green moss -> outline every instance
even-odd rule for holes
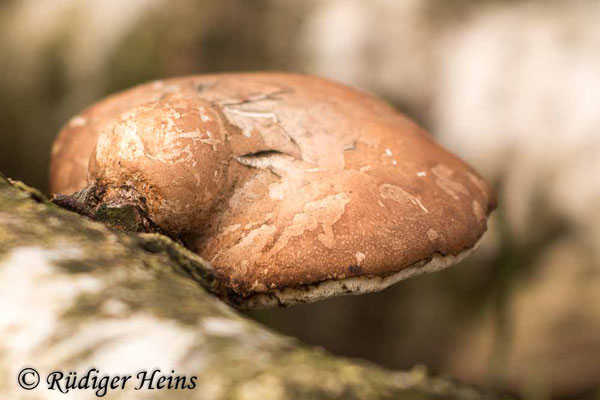
[[[216,286],[217,284],[212,267],[203,259],[167,237],[159,234],[142,234],[135,235],[135,239],[141,247],[150,252],[155,253],[165,253],[177,266],[177,272],[198,282],[207,290],[212,293],[216,293],[218,290]]]
[[[35,188],[31,187],[20,181],[12,180],[8,179],[9,183],[13,186],[32,198],[35,201],[43,203],[50,204],[49,199],[39,190]]]
[[[96,212],[95,217],[98,221],[102,222],[110,226],[121,230],[125,232],[133,233],[139,230],[141,221],[137,209],[134,205],[121,205],[113,207],[102,203],[98,208]]]
[[[91,263],[77,259],[72,260],[69,259],[65,260],[61,260],[54,263],[64,270],[70,273],[75,274],[84,273],[88,273],[94,270],[94,267],[90,266],[94,263]]]

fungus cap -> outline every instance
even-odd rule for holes
[[[54,146],[51,170],[51,191],[68,194],[94,183],[107,188],[132,187],[147,204],[150,217],[166,233],[183,241],[187,247],[208,261],[230,301],[245,309],[314,301],[336,295],[377,291],[414,274],[438,270],[454,263],[475,247],[486,228],[487,218],[495,206],[495,195],[486,182],[467,164],[438,145],[424,130],[377,98],[342,85],[314,77],[269,73],[251,73],[191,76],[146,84],[106,99],[71,120],[61,132]]]

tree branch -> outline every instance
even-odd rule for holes
[[[365,362],[334,357],[321,350],[306,347],[291,338],[276,334],[239,314],[210,293],[218,291],[209,265],[168,238],[155,234],[125,234],[113,231],[103,225],[49,203],[41,193],[20,183],[10,182],[0,175],[0,284],[0,302],[2,313],[0,322],[0,397],[13,399],[32,394],[46,398],[57,393],[48,391],[45,377],[53,371],[74,371],[81,376],[91,367],[97,368],[101,374],[130,374],[134,376],[124,390],[114,389],[119,399],[151,398],[188,399],[425,399],[433,398],[464,399],[490,398],[468,387],[443,379],[429,377],[420,370],[401,372],[389,371]],[[164,375],[197,376],[195,390],[135,390],[137,371],[160,368]],[[35,367],[42,378],[40,385],[30,393],[17,385],[17,373],[25,366]],[[77,398],[94,398],[94,389],[77,389]]]

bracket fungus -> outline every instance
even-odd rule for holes
[[[322,79],[291,74],[248,73],[192,76],[149,83],[112,96],[85,110],[67,123],[54,144],[51,169],[51,189],[57,203],[126,230],[163,233],[180,242],[209,263],[219,284],[240,308],[258,308],[314,301],[332,296],[377,291],[411,275],[443,269],[459,260],[474,248],[485,231],[489,214],[495,207],[495,195],[486,182],[464,162],[437,145],[427,133],[384,102],[368,94]]]

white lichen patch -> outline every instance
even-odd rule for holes
[[[109,316],[99,318],[81,325],[74,329],[64,338],[45,350],[43,357],[55,365],[76,356],[81,368],[87,368],[91,365],[100,370],[129,372],[146,369],[150,366],[168,371],[180,367],[195,345],[200,344],[205,340],[197,328],[190,328],[172,320],[165,320],[143,311],[138,312],[125,318],[113,318]],[[201,370],[204,366],[198,358],[196,367]],[[81,358],[80,353],[90,353]],[[147,351],[150,349],[160,349],[160,351]]]
[[[0,281],[9,283],[0,292],[0,330],[2,359],[0,363],[0,371],[14,379],[23,366],[32,365],[41,373],[67,367],[82,373],[92,366],[106,373],[131,373],[143,369],[159,368],[169,371],[174,368],[185,367],[185,361],[195,345],[202,343],[204,338],[197,328],[185,326],[175,321],[162,319],[144,311],[133,312],[131,308],[121,300],[111,297],[104,299],[97,315],[92,318],[81,316],[65,317],[78,308],[82,296],[99,296],[106,287],[102,280],[89,274],[73,274],[53,263],[81,257],[81,251],[63,242],[59,247],[50,250],[33,247],[23,247],[15,249],[0,261]],[[3,387],[0,391],[5,398],[21,398],[23,391],[16,384]],[[45,385],[40,385],[33,393],[46,399],[59,398],[64,395],[46,389]],[[88,398],[90,393],[86,390],[73,393],[74,398]],[[200,357],[194,360],[195,371],[205,368]],[[160,349],[160,351],[148,351],[148,349]],[[12,388],[20,390],[12,394]]]
[[[241,400],[250,400],[255,399],[272,400],[289,398],[289,393],[284,384],[282,379],[268,373],[264,373],[256,376],[252,379],[241,383],[233,390],[233,398]]]
[[[232,319],[219,317],[210,317],[206,318],[201,321],[201,331],[207,335],[226,337],[232,337],[241,335],[245,333],[245,327],[240,321]]]
[[[62,260],[80,257],[78,249],[69,247],[65,244],[63,248],[50,250],[36,247],[21,247],[14,250],[0,262],[0,281],[7,283],[0,291],[0,333],[2,340],[0,347],[8,348],[11,352],[3,352],[5,363],[16,368],[29,363],[40,356],[40,350],[46,348],[45,341],[60,330],[62,316],[75,305],[79,296],[86,294],[94,294],[103,289],[103,282],[89,275],[81,274],[67,274],[53,264],[58,259]]]
[[[381,195],[384,199],[389,199],[401,204],[409,202],[413,204],[418,206],[423,212],[428,213],[428,209],[424,206],[419,198],[409,193],[403,189],[397,186],[389,184],[383,184],[379,186],[379,190]]]
[[[122,317],[126,315],[129,310],[129,306],[121,301],[113,299],[109,299],[103,303],[101,309],[101,313],[108,316],[117,317]]]

